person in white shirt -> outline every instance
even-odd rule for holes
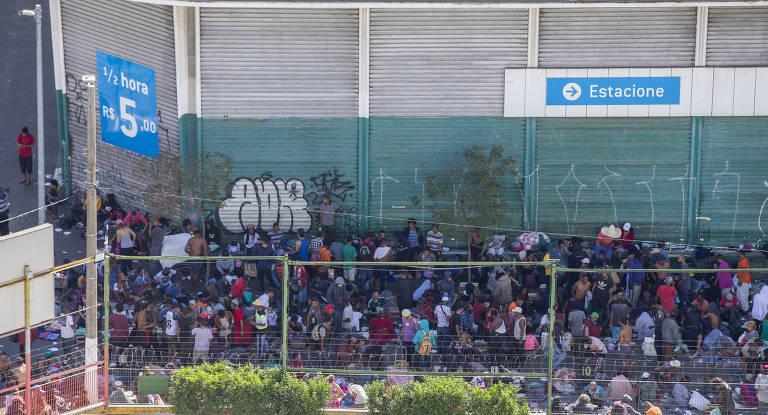
[[[166,312],[164,317],[165,321],[165,335],[169,353],[174,354],[177,349],[177,345],[180,341],[179,318],[179,309],[178,304],[174,302],[170,310]]]
[[[343,308],[342,315],[342,327],[345,331],[349,331],[353,329],[355,324],[354,319],[354,312],[352,306],[347,298],[343,298],[342,301]]]
[[[213,337],[212,331],[206,325],[202,320],[198,320],[197,327],[190,332],[195,337],[192,356],[192,363],[196,364],[199,359],[204,362],[208,362],[208,354],[210,347],[210,341]]]
[[[176,271],[170,268],[165,267],[162,271],[158,272],[154,277],[155,282],[157,282],[160,289],[165,289],[170,282],[173,276],[175,275]]]
[[[757,393],[759,413],[768,413],[768,364],[764,364],[762,367],[761,373],[757,375],[754,383]]]
[[[274,297],[274,288],[270,287],[266,289],[265,293],[264,293],[260,296],[258,298],[261,302],[261,303],[265,310],[271,310],[270,304],[270,300]]]
[[[378,248],[375,250],[373,258],[375,262],[389,262],[392,250],[388,245],[387,239],[382,239]],[[388,264],[383,266],[376,266],[375,276],[374,281],[376,292],[382,288],[385,276],[389,268]]]
[[[450,318],[452,313],[449,305],[450,298],[444,295],[441,299],[441,304],[437,305],[434,313],[437,318],[437,327],[438,331],[437,336],[437,348],[441,353],[445,353],[447,348],[446,346],[451,338],[450,327]]]
[[[75,331],[76,329],[73,317],[72,315],[66,315],[63,320],[63,324],[57,321],[55,325],[60,331],[60,335],[62,340],[62,347],[64,355],[66,355],[74,351],[75,341]],[[63,310],[64,314],[69,314],[72,308],[68,305],[64,305]]]

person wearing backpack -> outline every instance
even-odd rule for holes
[[[414,366],[426,368],[429,364],[429,357],[433,348],[436,346],[436,336],[435,332],[431,331],[430,332],[429,323],[426,319],[419,320],[419,329],[414,336],[412,340],[415,346]]]

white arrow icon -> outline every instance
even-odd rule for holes
[[[563,88],[562,92],[565,99],[569,101],[575,101],[580,97],[581,93],[581,86],[576,83],[572,82],[566,84]]]

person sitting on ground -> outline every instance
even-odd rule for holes
[[[583,393],[579,395],[578,400],[575,404],[571,405],[571,412],[574,414],[594,414],[597,408],[596,405],[591,404],[591,400],[589,395]]]

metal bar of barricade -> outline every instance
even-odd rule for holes
[[[110,295],[109,279],[110,271],[110,260],[109,256],[105,256],[104,261],[104,266],[103,270],[104,274],[103,279],[103,288],[104,292],[103,296],[104,310],[104,356],[103,360],[104,364],[104,398],[105,396],[104,405],[106,411],[109,407],[109,327],[110,305],[109,307]]]
[[[549,314],[548,349],[547,376],[548,380],[547,385],[547,415],[552,415],[552,396],[553,382],[554,340],[555,312],[557,277],[557,266],[555,261],[552,261],[549,266],[551,271],[550,288]]]
[[[30,415],[32,410],[31,389],[31,339],[30,316],[30,274],[31,272],[29,266],[25,266],[24,293],[24,304],[25,326],[25,386],[24,390],[25,408],[26,415]]]
[[[329,368],[325,369],[309,368],[289,368],[288,372],[311,373],[320,372],[324,373],[335,374],[363,375],[384,376],[416,376],[423,377],[427,376],[446,377],[469,377],[474,376],[511,378],[515,377],[534,378],[540,378],[546,375],[543,373],[506,373],[452,372],[429,372],[407,371],[392,371],[370,370],[337,369]]]
[[[282,294],[282,303],[281,307],[282,317],[282,324],[281,366],[284,371],[287,367],[287,334],[288,318],[287,314],[288,307],[289,275],[288,254],[283,257]]]

